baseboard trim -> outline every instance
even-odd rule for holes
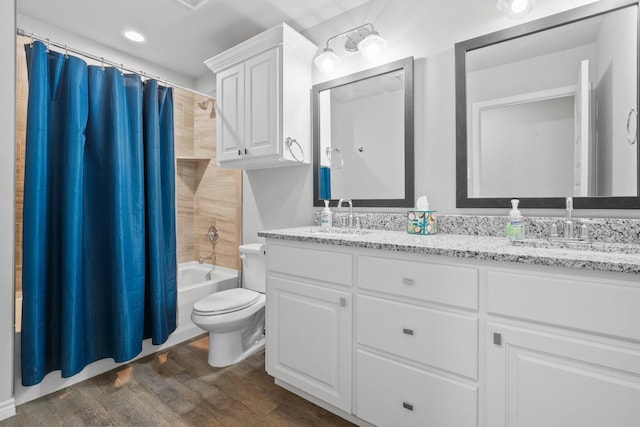
[[[10,418],[16,415],[16,407],[15,400],[16,399],[12,398],[8,400],[0,403],[0,421],[6,419]]]

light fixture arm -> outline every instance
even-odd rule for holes
[[[340,59],[329,46],[331,41],[343,36],[347,39],[344,47],[347,52],[355,52],[360,51],[364,58],[370,59],[376,56],[380,50],[385,48],[387,43],[374,28],[373,24],[366,23],[359,26],[340,33],[327,39],[325,46],[321,53],[316,56],[313,61],[321,72],[327,72],[332,71]]]
[[[375,27],[370,23],[366,23],[359,26],[343,32],[333,36],[328,39],[325,46],[325,50],[329,48],[329,43],[333,40],[343,36],[346,36],[352,44],[354,44],[357,48],[357,43],[369,34],[373,32]],[[350,37],[349,36],[357,32],[359,36],[358,40],[355,40]],[[367,27],[371,28],[366,33],[362,34],[359,30],[368,28]]]

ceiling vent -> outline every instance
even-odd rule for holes
[[[203,5],[209,1],[210,0],[174,0],[178,3],[186,7],[191,10],[195,10]]]

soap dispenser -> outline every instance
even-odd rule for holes
[[[321,227],[324,228],[331,228],[332,226],[332,216],[333,216],[332,212],[329,207],[329,200],[324,200],[325,207],[324,208],[321,213],[320,217]]]
[[[518,209],[519,199],[511,199],[512,208],[507,219],[506,229],[506,233],[507,239],[512,240],[522,240],[524,237],[524,224],[523,217]]]

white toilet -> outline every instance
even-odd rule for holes
[[[194,304],[191,319],[199,327],[209,332],[209,351],[208,364],[215,367],[223,367],[237,363],[249,356],[264,348],[265,339],[264,332],[266,277],[266,254],[264,244],[257,243],[239,246],[243,268],[243,287],[230,289],[214,293],[205,297]]]

